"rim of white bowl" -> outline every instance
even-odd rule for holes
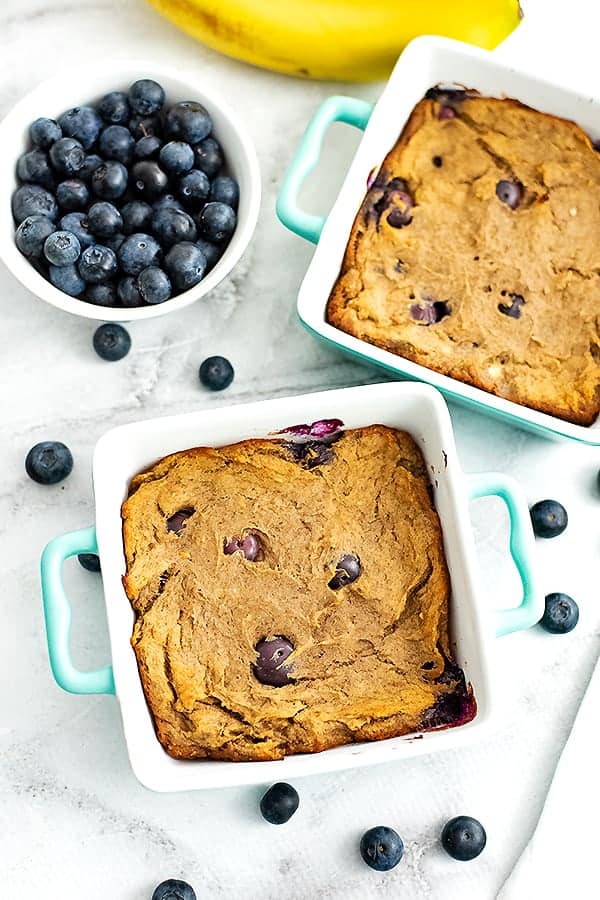
[[[200,283],[189,290],[161,304],[130,309],[97,306],[62,292],[45,279],[19,251],[14,240],[15,226],[11,210],[11,196],[17,185],[14,168],[0,175],[0,257],[13,276],[33,294],[56,308],[81,317],[101,321],[131,322],[148,319],[180,311],[208,294],[231,272],[247,248],[257,224],[261,198],[261,179],[259,163],[254,144],[245,126],[231,106],[216,92],[201,85],[201,70],[180,74],[174,67],[138,59],[102,60],[102,72],[82,73],[74,90],[66,91],[63,86],[72,84],[72,71],[67,79],[65,70],[41,82],[18,101],[0,122],[0,137],[6,152],[5,159],[16,158],[26,149],[26,137],[29,125],[39,115],[57,116],[75,104],[91,103],[108,91],[122,89],[126,81],[146,77],[178,84],[189,96],[183,94],[175,100],[196,99],[204,104],[214,118],[231,130],[234,139],[223,140],[225,156],[231,171],[232,143],[237,140],[239,161],[244,171],[241,179],[239,170],[234,173],[240,183],[240,207],[236,229],[222,257]],[[171,93],[166,87],[167,102]]]

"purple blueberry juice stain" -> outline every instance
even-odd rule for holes
[[[435,324],[451,314],[451,309],[447,301],[437,301],[429,300],[422,304],[412,304],[410,308],[410,313],[413,320],[427,326]]]
[[[456,117],[456,112],[451,106],[443,105],[439,108],[438,116],[438,120],[442,121],[452,119]]]
[[[338,435],[344,423],[341,419],[335,418],[317,420],[310,424],[304,423],[286,427],[275,433],[279,434],[292,435],[301,441],[304,437],[308,441],[315,439],[323,440],[333,436]]]
[[[258,681],[263,684],[278,687],[284,686],[290,683],[292,667],[285,662],[294,650],[294,646],[286,637],[280,636],[261,639],[255,646],[257,658],[253,666],[253,672]]]
[[[226,540],[224,544],[224,555],[232,555],[237,552],[241,552],[245,559],[250,562],[254,562],[262,560],[264,556],[260,539],[255,533],[249,533],[241,537],[237,536],[233,536],[230,540]]]
[[[515,319],[519,319],[521,315],[521,308],[526,302],[522,296],[513,292],[509,296],[511,300],[510,304],[501,303],[498,305],[498,309],[502,314]]]

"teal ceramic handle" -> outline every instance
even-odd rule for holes
[[[534,561],[534,537],[527,503],[518,483],[509,477],[498,473],[468,475],[470,499],[475,499],[490,496],[496,496],[503,500],[507,507],[510,521],[510,531],[509,546],[512,558],[516,566],[522,583],[523,593],[521,604],[515,608],[496,611],[496,634],[500,636],[531,627],[539,621],[544,611],[544,600],[537,582]]]
[[[71,608],[63,587],[61,573],[63,562],[69,557],[82,553],[97,553],[97,545],[95,527],[90,527],[57,537],[46,546],[41,558],[41,580],[48,649],[52,672],[56,681],[60,687],[69,692],[78,694],[115,693],[113,671],[111,665],[95,671],[80,671],[73,664],[70,653],[69,640],[71,621]]]
[[[373,104],[359,99],[343,96],[331,96],[319,106],[308,125],[295,155],[284,177],[277,200],[276,209],[279,219],[289,230],[314,243],[318,242],[326,217],[307,213],[298,206],[298,195],[304,180],[318,162],[323,139],[328,128],[334,122],[342,122],[365,130],[373,109]]]

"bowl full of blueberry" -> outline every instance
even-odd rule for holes
[[[229,273],[247,247],[256,224],[260,202],[260,174],[255,149],[236,113],[203,85],[201,75],[184,75],[155,64],[116,61],[104,63],[103,73],[79,71],[77,79],[62,76],[46,81],[21,100],[0,124],[5,160],[15,164],[5,166],[0,181],[0,256],[18,280],[39,297],[58,308],[88,318],[109,321],[131,321],[174,312],[203,297]]]

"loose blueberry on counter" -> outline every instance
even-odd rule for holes
[[[120,162],[127,166],[131,163],[133,156],[135,141],[128,129],[122,125],[115,124],[107,127],[101,133],[98,144],[100,154],[106,160],[115,160]]]
[[[123,220],[120,212],[113,204],[107,201],[100,201],[93,204],[90,208],[87,215],[89,231],[98,238],[106,238],[111,237],[120,232],[123,227]]]
[[[88,571],[98,573],[101,571],[100,560],[98,554],[86,553],[84,554],[78,554],[78,560],[81,566]]]
[[[160,265],[162,254],[161,248],[157,241],[150,235],[143,233],[134,233],[126,238],[119,250],[118,257],[121,268],[124,273],[130,275],[139,275],[142,270],[151,266]]]
[[[107,323],[100,326],[95,332],[93,338],[93,345],[94,349],[100,358],[107,361],[117,361],[125,357],[128,353],[131,347],[131,339],[129,334],[123,326],[115,323]]]
[[[106,123],[119,125],[127,125],[131,114],[126,92],[112,91],[103,96],[98,104],[98,111]]]
[[[56,226],[50,219],[42,215],[32,215],[23,220],[17,229],[15,238],[16,244],[21,253],[27,257],[36,258],[42,257],[45,240],[54,232]]]
[[[207,199],[210,189],[210,182],[206,174],[200,170],[193,169],[180,178],[177,187],[178,194],[185,206],[194,211],[198,211]]]
[[[151,230],[164,249],[168,250],[173,246],[182,242],[194,242],[197,237],[197,230],[194,221],[189,214],[182,210],[170,206],[166,206],[152,213]]]
[[[239,188],[238,184],[232,177],[223,175],[215,178],[212,182],[210,189],[210,200],[213,201],[223,203],[231,207],[237,212],[239,201]]]
[[[469,816],[457,816],[448,821],[442,830],[441,839],[442,846],[451,857],[460,861],[469,861],[479,856],[485,847],[487,838],[485,830],[479,821]]]
[[[118,305],[116,289],[113,283],[100,283],[96,284],[91,284],[87,286],[83,299],[91,304],[106,307],[113,307]]]
[[[59,225],[61,230],[68,231],[74,234],[79,241],[82,250],[92,245],[95,241],[94,237],[89,230],[87,218],[86,214],[82,212],[73,212],[63,216],[60,220]]]
[[[86,283],[80,274],[76,265],[72,264],[67,266],[58,266],[50,265],[48,269],[49,279],[53,286],[65,293],[74,297],[78,297],[82,294],[86,287]]]
[[[152,159],[157,159],[163,143],[161,139],[155,135],[148,135],[137,140],[134,149],[134,157],[137,160]]]
[[[216,176],[222,167],[224,162],[223,152],[220,145],[216,139],[212,137],[207,137],[194,147],[195,161],[195,167],[204,172],[210,178]]]
[[[85,150],[89,149],[95,142],[99,134],[103,124],[100,115],[93,107],[87,106],[81,106],[69,110],[61,115],[58,119],[58,123],[61,128],[64,135],[77,140]]]
[[[229,238],[235,229],[237,220],[236,214],[232,208],[224,203],[216,202],[208,202],[198,215],[196,220],[200,236],[210,241],[217,242],[221,242]]]
[[[74,264],[80,256],[81,248],[78,240],[76,236],[70,232],[66,231],[54,231],[46,240],[44,246],[44,255],[48,262],[53,265],[62,267]]]
[[[11,205],[13,216],[17,224],[21,224],[26,218],[36,215],[41,215],[53,220],[57,218],[58,207],[54,196],[45,189],[38,185],[23,185],[14,192],[11,201]]]
[[[164,124],[166,136],[172,140],[180,140],[193,145],[198,143],[208,136],[212,129],[212,121],[210,115],[203,105],[195,101],[182,101],[171,107],[166,114]]]
[[[167,519],[166,524],[167,531],[172,532],[178,535],[182,532],[186,522],[194,513],[195,509],[191,507],[186,507],[177,511]]]
[[[260,810],[264,819],[271,824],[277,825],[284,824],[288,821],[297,810],[299,806],[299,796],[294,787],[286,783],[276,783],[270,787],[260,800]]]
[[[127,203],[122,207],[120,212],[123,222],[123,230],[126,235],[130,235],[136,233],[144,232],[150,229],[153,211],[151,206],[143,201],[134,200]]]
[[[336,565],[336,570],[335,574],[328,583],[328,587],[332,590],[338,590],[356,581],[361,574],[362,570],[361,564],[359,559],[356,555],[350,554],[344,554]]]
[[[64,443],[55,441],[44,441],[33,446],[27,454],[25,462],[25,469],[30,478],[40,484],[47,485],[55,484],[66,478],[73,469],[73,458],[69,449]]]
[[[499,200],[514,210],[520,205],[523,195],[523,186],[519,181],[503,180],[499,180],[496,186],[496,194]]]
[[[206,272],[212,269],[221,257],[224,251],[224,246],[210,242],[200,238],[195,241],[197,247],[201,250],[205,257],[207,266]]]
[[[395,830],[386,826],[377,826],[365,832],[360,840],[360,851],[362,858],[366,864],[376,871],[388,871],[395,867],[402,859],[404,852],[404,845],[402,840]]]
[[[89,191],[84,181],[77,179],[68,179],[58,184],[56,191],[56,198],[61,208],[68,211],[81,210],[86,206],[89,201]]]
[[[72,137],[63,137],[52,145],[49,152],[50,161],[55,170],[62,175],[70,176],[74,175],[82,168],[85,157],[85,152],[81,143]]]
[[[137,282],[137,278],[132,276],[126,276],[119,281],[117,287],[117,294],[120,305],[126,308],[133,308],[143,306],[144,302],[138,288]]]
[[[37,147],[43,150],[47,150],[58,140],[63,136],[61,128],[55,120],[44,117],[40,117],[33,122],[30,126],[29,132],[32,143]]]
[[[192,147],[187,143],[180,141],[170,141],[161,148],[159,155],[159,160],[162,167],[170,176],[176,176],[181,175],[189,171],[193,168],[194,160],[194,153]]]
[[[258,536],[253,533],[248,533],[241,538],[236,536],[233,537],[224,543],[224,555],[232,555],[237,552],[241,552],[245,559],[250,562],[255,562],[263,559],[262,545]]]
[[[157,199],[166,190],[168,183],[168,177],[156,161],[152,160],[142,160],[135,163],[131,169],[132,181],[132,189],[138,195],[140,199],[151,202]]]
[[[157,886],[153,892],[151,900],[197,900],[196,894],[191,886],[186,882],[176,879],[168,879]]]
[[[111,160],[101,163],[92,173],[91,180],[92,190],[100,199],[107,200],[113,200],[122,196],[127,189],[128,183],[128,172],[125,166],[117,161]]]
[[[91,182],[92,175],[97,168],[104,162],[97,154],[88,154],[85,158],[82,166],[77,174],[78,178],[87,182]]]
[[[165,100],[165,92],[161,85],[152,79],[139,79],[130,86],[128,95],[129,105],[134,113],[141,116],[150,116],[156,114],[161,110]]]
[[[540,625],[547,631],[554,634],[566,634],[573,630],[577,624],[579,619],[579,609],[575,600],[568,595],[558,592],[549,594],[545,598],[545,609],[543,617],[540,621]]]
[[[530,514],[534,532],[537,537],[546,538],[552,538],[563,533],[567,526],[568,522],[568,517],[566,509],[558,501],[552,500],[542,500],[534,504],[530,510]]]
[[[102,283],[111,279],[115,274],[117,270],[117,258],[114,252],[109,248],[105,246],[97,244],[86,248],[81,255],[78,265],[79,275],[88,283]]]
[[[189,242],[182,242],[172,247],[168,252],[165,258],[165,268],[175,289],[180,292],[186,291],[200,282],[206,272],[206,259],[198,246]]]
[[[22,182],[38,184],[50,191],[54,190],[56,182],[54,174],[50,166],[48,156],[45,152],[39,149],[34,149],[20,156],[17,162],[16,171],[17,176]]]
[[[291,666],[285,665],[285,661],[293,653],[294,647],[288,639],[282,636],[275,636],[271,638],[266,638],[258,642],[255,647],[257,659],[253,666],[253,672],[258,681],[269,686],[279,687],[287,685],[290,681]]]
[[[221,356],[213,356],[204,360],[199,369],[199,378],[201,383],[207,388],[214,391],[220,391],[229,387],[233,380],[234,376],[234,369],[230,362],[225,358]]]
[[[171,295],[171,283],[166,273],[161,269],[157,267],[148,267],[142,271],[138,277],[137,284],[139,292],[143,300],[147,303],[153,305],[161,303],[169,299]]]

